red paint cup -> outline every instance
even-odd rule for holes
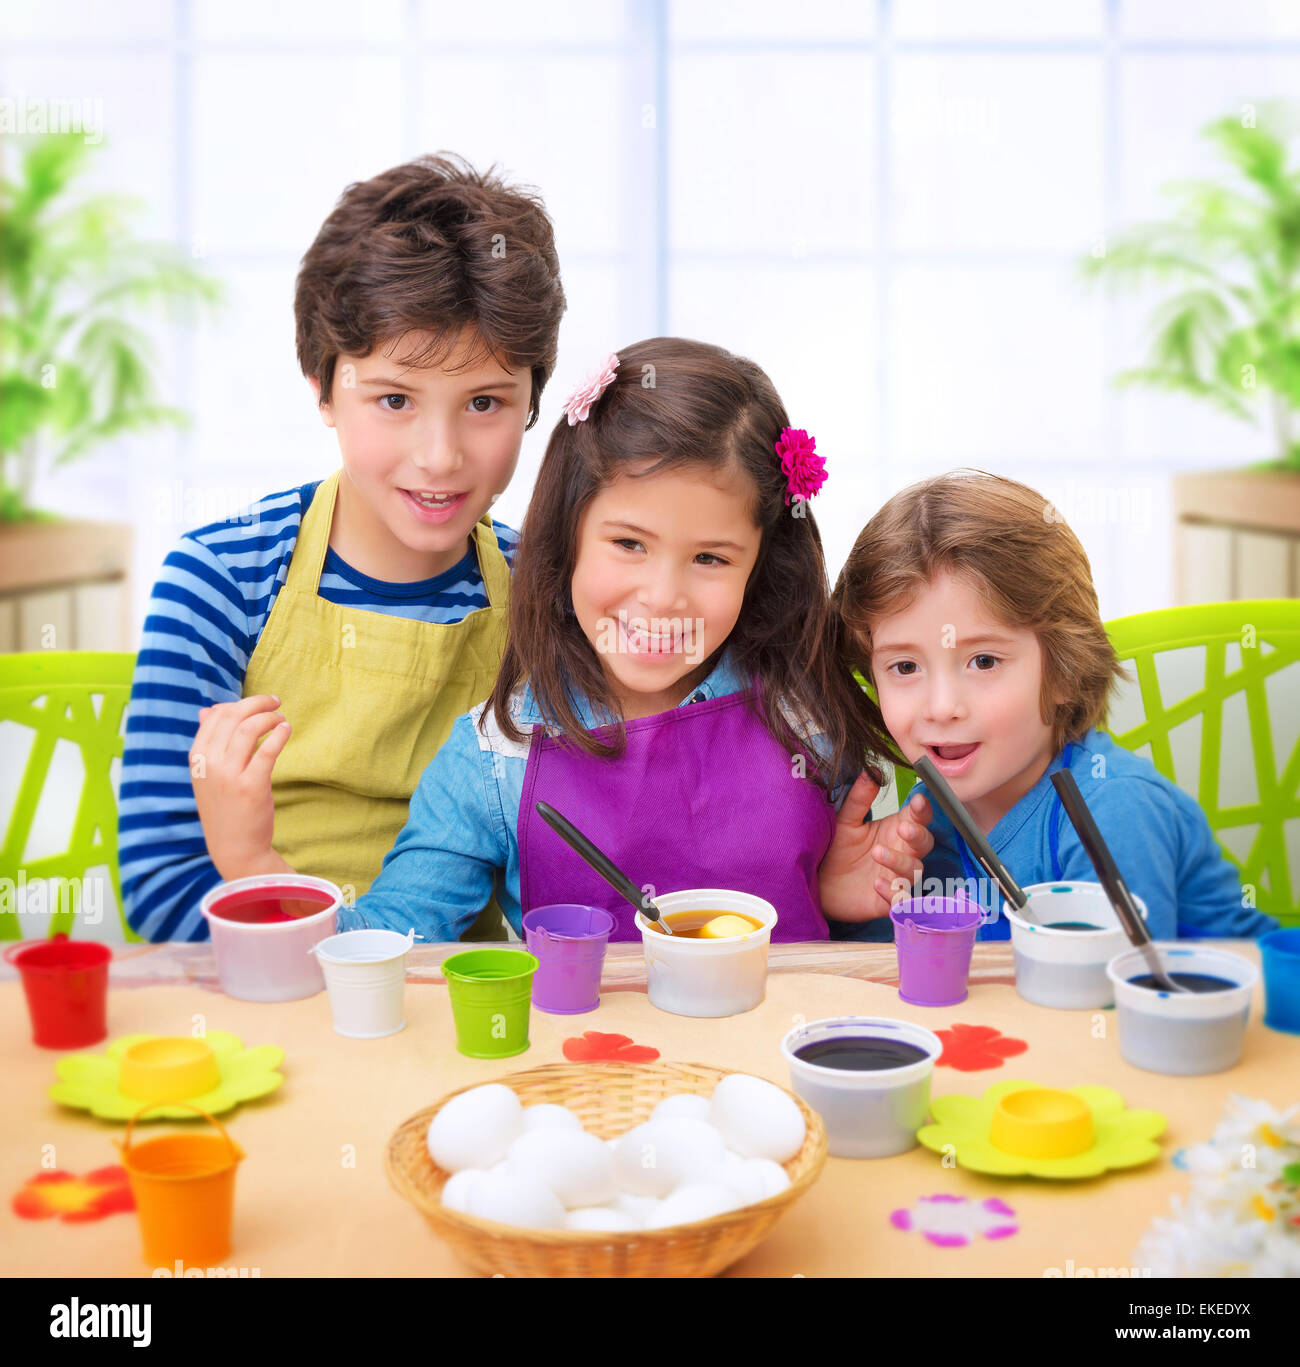
[[[106,1012],[108,965],[113,955],[108,946],[94,942],[69,940],[64,933],[43,941],[8,946],[3,957],[20,971],[32,1025],[34,1043],[43,1048],[66,1049],[93,1045],[107,1037]]]
[[[344,898],[340,888],[324,880],[291,873],[280,875],[258,875],[217,885],[201,897],[200,910],[208,925],[221,988],[228,996],[249,1001],[271,1002],[304,999],[324,990],[325,982],[319,962],[310,951],[320,941],[335,935],[337,914]]]

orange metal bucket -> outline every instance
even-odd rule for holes
[[[133,1127],[142,1114],[161,1102],[142,1107],[129,1121],[124,1142],[117,1142],[135,1200],[146,1259],[157,1267],[172,1267],[176,1261],[188,1266],[211,1266],[223,1262],[230,1254],[235,1172],[245,1155],[219,1122],[197,1107],[187,1106],[206,1118],[221,1135],[174,1133],[131,1144]]]

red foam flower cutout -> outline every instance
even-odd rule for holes
[[[825,460],[815,451],[815,439],[802,429],[783,428],[774,448],[781,461],[781,468],[787,479],[786,505],[794,495],[806,501],[818,492],[826,481]]]
[[[587,1062],[606,1061],[628,1063],[642,1063],[654,1061],[660,1057],[659,1051],[650,1047],[635,1045],[630,1037],[624,1035],[587,1031],[583,1036],[566,1039],[562,1047],[565,1058],[575,1062]]]
[[[28,1180],[11,1200],[13,1212],[23,1219],[44,1219],[56,1216],[66,1223],[95,1221],[115,1212],[129,1212],[135,1208],[126,1172],[121,1166],[108,1166],[80,1176],[61,1170],[46,1171]]]
[[[1026,1051],[1029,1043],[1019,1038],[1003,1036],[1000,1031],[990,1027],[955,1024],[948,1030],[939,1030],[935,1032],[943,1043],[943,1053],[937,1061],[937,1066],[949,1066],[964,1072],[979,1071],[1000,1067],[1005,1060]]]

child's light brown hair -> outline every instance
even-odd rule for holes
[[[908,609],[918,593],[944,571],[964,580],[981,595],[994,617],[1011,628],[1033,630],[1041,646],[1043,671],[1040,707],[1043,722],[1051,726],[1054,752],[1105,722],[1110,693],[1117,679],[1126,678],[1102,623],[1088,559],[1081,544],[1049,500],[1023,484],[978,470],[961,470],[916,483],[891,498],[862,530],[837,582],[832,599],[842,621],[849,664],[871,679],[872,622]]]

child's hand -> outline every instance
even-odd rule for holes
[[[886,915],[894,902],[905,896],[921,866],[922,859],[933,847],[933,837],[926,828],[933,814],[927,797],[915,793],[900,812],[863,824],[880,789],[866,773],[860,775],[840,808],[833,840],[819,868],[819,880],[823,914],[832,920],[863,921]]]
[[[271,779],[274,763],[289,738],[290,726],[277,709],[280,700],[270,695],[255,695],[236,702],[219,704],[199,710],[200,725],[189,755],[192,785],[209,855],[225,881],[256,874],[286,871],[288,866],[272,849],[274,814]],[[258,747],[260,737],[268,738]]]

